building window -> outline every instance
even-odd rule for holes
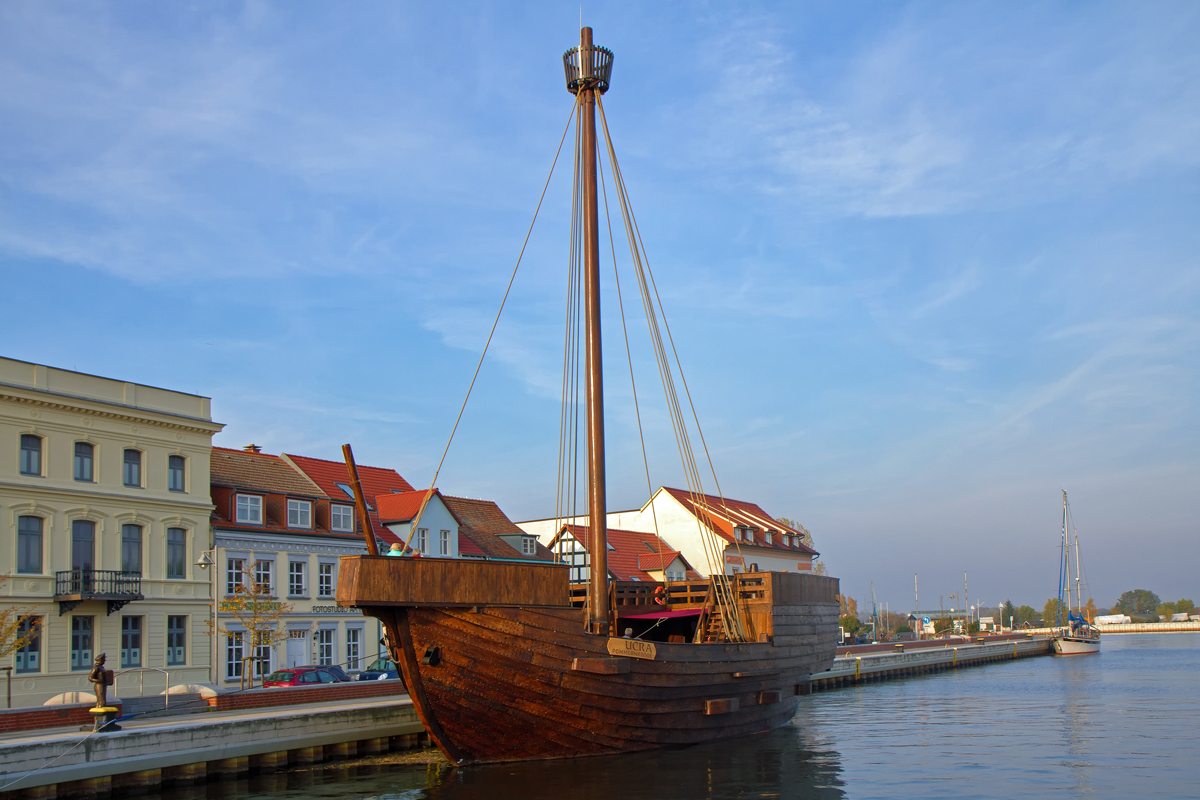
[[[536,554],[536,539],[529,537],[522,537],[522,553],[526,555],[532,555]]]
[[[227,581],[226,595],[232,596],[237,594],[244,583],[245,560],[238,558],[229,558],[227,561]]]
[[[318,596],[324,598],[332,597],[334,592],[334,573],[335,565],[331,563],[322,563],[318,565]]]
[[[19,673],[40,672],[40,634],[42,621],[40,617],[27,617],[19,621],[17,633],[18,638],[23,638],[31,633],[35,634],[25,645],[16,651],[15,660],[15,671]]]
[[[259,496],[247,495],[238,494],[236,501],[236,521],[240,523],[258,524],[262,524],[262,498]]]
[[[242,677],[242,661],[244,652],[243,645],[243,632],[232,632],[226,636],[226,679],[238,678]]]
[[[18,520],[18,573],[41,574],[43,566],[43,530],[44,522],[42,518],[33,516],[20,516]]]
[[[72,524],[72,569],[90,572],[94,566],[95,523],[87,520],[75,520]]]
[[[123,469],[123,482],[126,487],[141,487],[142,459],[142,453],[134,449],[126,449],[124,452]]]
[[[72,616],[70,666],[71,670],[90,670],[92,666],[93,654],[93,616]]]
[[[168,487],[169,491],[178,492],[185,492],[185,458],[181,456],[171,455],[168,460]]]
[[[254,651],[254,673],[255,677],[260,678],[267,676],[272,672],[273,649],[270,643],[270,635],[266,633],[258,633]]]
[[[586,550],[578,540],[570,536],[564,536],[558,540],[556,547],[558,559],[561,563],[570,565],[569,582],[578,583],[589,581],[589,556]]]
[[[254,569],[254,580],[259,592],[270,594],[272,590],[273,583],[272,579],[273,565],[273,560],[255,560]]]
[[[311,502],[307,501],[290,499],[287,501],[288,513],[288,527],[311,528]]]
[[[94,482],[94,446],[84,442],[76,442],[74,458],[74,477],[75,481]]]
[[[122,558],[121,563],[124,572],[142,573],[142,526],[125,523],[122,527]]]
[[[685,572],[681,570],[666,570],[666,580],[674,582],[680,582],[685,580],[686,576]]]
[[[354,532],[354,517],[353,508],[349,506],[335,504],[331,506],[331,530],[341,532]]]
[[[334,663],[334,629],[321,629],[317,631],[317,654],[318,658],[317,663],[318,666],[328,666]]]
[[[142,667],[142,616],[122,616],[121,621],[121,640],[120,663],[122,668],[131,668]]]
[[[764,535],[766,545],[772,545],[773,541],[773,535],[770,531],[766,531]]]
[[[450,544],[450,530],[440,530],[440,540],[439,544],[440,550],[440,554],[446,556],[450,555],[451,551]]]
[[[358,628],[346,628],[346,668],[349,670],[357,670],[361,668],[361,651],[362,629]]]
[[[427,553],[427,529],[423,528],[419,528],[416,532],[415,541],[413,545],[414,549],[423,554]]]
[[[42,446],[42,438],[35,435],[23,434],[20,438],[20,473],[26,475],[41,476]]]
[[[301,596],[305,595],[306,589],[306,563],[302,561],[291,561],[289,564],[289,596]]]
[[[186,623],[187,617],[182,615],[168,615],[167,620],[167,648],[166,665],[171,666],[181,666],[186,664]]]
[[[182,528],[168,528],[166,542],[166,578],[171,579],[186,579],[187,557],[187,530]]]

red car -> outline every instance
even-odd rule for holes
[[[339,678],[328,668],[308,667],[294,667],[276,671],[267,676],[263,683],[263,687],[310,686],[335,683],[339,682]]]

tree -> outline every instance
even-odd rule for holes
[[[1083,609],[1085,618],[1089,623],[1093,623],[1096,617],[1099,613],[1099,610],[1096,606],[1093,599],[1089,598]]]
[[[1034,622],[1037,617],[1037,613],[1035,609],[1028,605],[1022,605],[1016,609],[1016,620],[1018,625]]]
[[[1176,604],[1170,601],[1161,603],[1154,612],[1160,617],[1164,617],[1168,618],[1176,613]]]
[[[839,625],[843,628],[846,633],[852,633],[857,632],[862,625],[856,616],[846,615],[839,618]]]
[[[1189,599],[1181,599],[1174,604],[1176,613],[1188,612],[1190,614],[1195,612],[1196,608],[1195,603]]]
[[[5,658],[36,640],[41,634],[42,618],[36,614],[36,606],[14,606],[0,609],[0,658]],[[7,577],[0,577],[0,589],[7,581]]]
[[[783,525],[796,531],[800,534],[801,541],[808,547],[815,549],[815,542],[810,532],[796,520],[782,517],[780,517],[776,520]],[[812,561],[812,574],[826,576],[828,572],[825,564],[818,559]]]
[[[1113,608],[1127,615],[1155,615],[1161,602],[1160,598],[1153,592],[1143,589],[1129,590],[1122,594]]]
[[[1042,627],[1053,627],[1065,625],[1067,621],[1067,607],[1056,598],[1052,598],[1047,600],[1042,613]]]
[[[1007,600],[1002,607],[1002,615],[1009,620],[1011,625],[1016,615],[1016,609],[1011,600]]]
[[[839,617],[851,616],[857,618],[858,614],[856,601],[848,596],[836,595],[839,602]]]
[[[289,632],[285,627],[285,618],[295,607],[291,604],[282,602],[272,596],[270,585],[256,582],[251,568],[247,567],[242,570],[242,579],[236,587],[234,595],[218,602],[218,612],[231,615],[239,627],[235,628],[218,624],[217,631],[229,639],[242,642],[243,652],[249,650],[250,654],[243,657],[241,673],[242,685],[254,686],[254,671],[245,669],[247,662],[259,664],[259,653],[264,650],[271,650],[289,637]]]

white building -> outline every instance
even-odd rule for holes
[[[612,529],[656,534],[683,557],[697,572],[706,577],[716,572],[730,574],[745,571],[809,572],[818,553],[803,542],[799,532],[779,522],[754,503],[706,495],[695,495],[683,490],[661,487],[641,509],[611,512],[607,516],[607,526]],[[586,515],[569,519],[545,519],[516,523],[525,531],[536,536],[541,543],[549,545],[566,524],[586,526],[588,522]]]

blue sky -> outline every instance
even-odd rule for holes
[[[606,106],[629,188],[725,493],[805,523],[847,593],[910,608],[914,572],[927,609],[969,580],[971,597],[1040,604],[1055,591],[1061,488],[1070,491],[1092,592],[1102,606],[1130,587],[1195,598],[1200,510],[1200,49],[1200,8],[1193,3],[824,3],[795,4],[599,3],[582,12],[617,60]],[[558,59],[577,37],[579,4],[456,4],[452,12],[421,3],[12,3],[0,5],[0,350],[7,356],[209,395],[225,430],[215,442],[334,458],[348,440],[364,462],[395,467],[416,485],[430,480],[519,247],[571,104]],[[559,170],[469,411],[438,483],[446,492],[494,498],[516,519],[553,514],[569,188]],[[609,325],[610,505],[631,508],[646,498],[619,339]],[[655,483],[683,483],[645,348],[637,363]],[[609,323],[616,322],[611,283],[604,302]]]

